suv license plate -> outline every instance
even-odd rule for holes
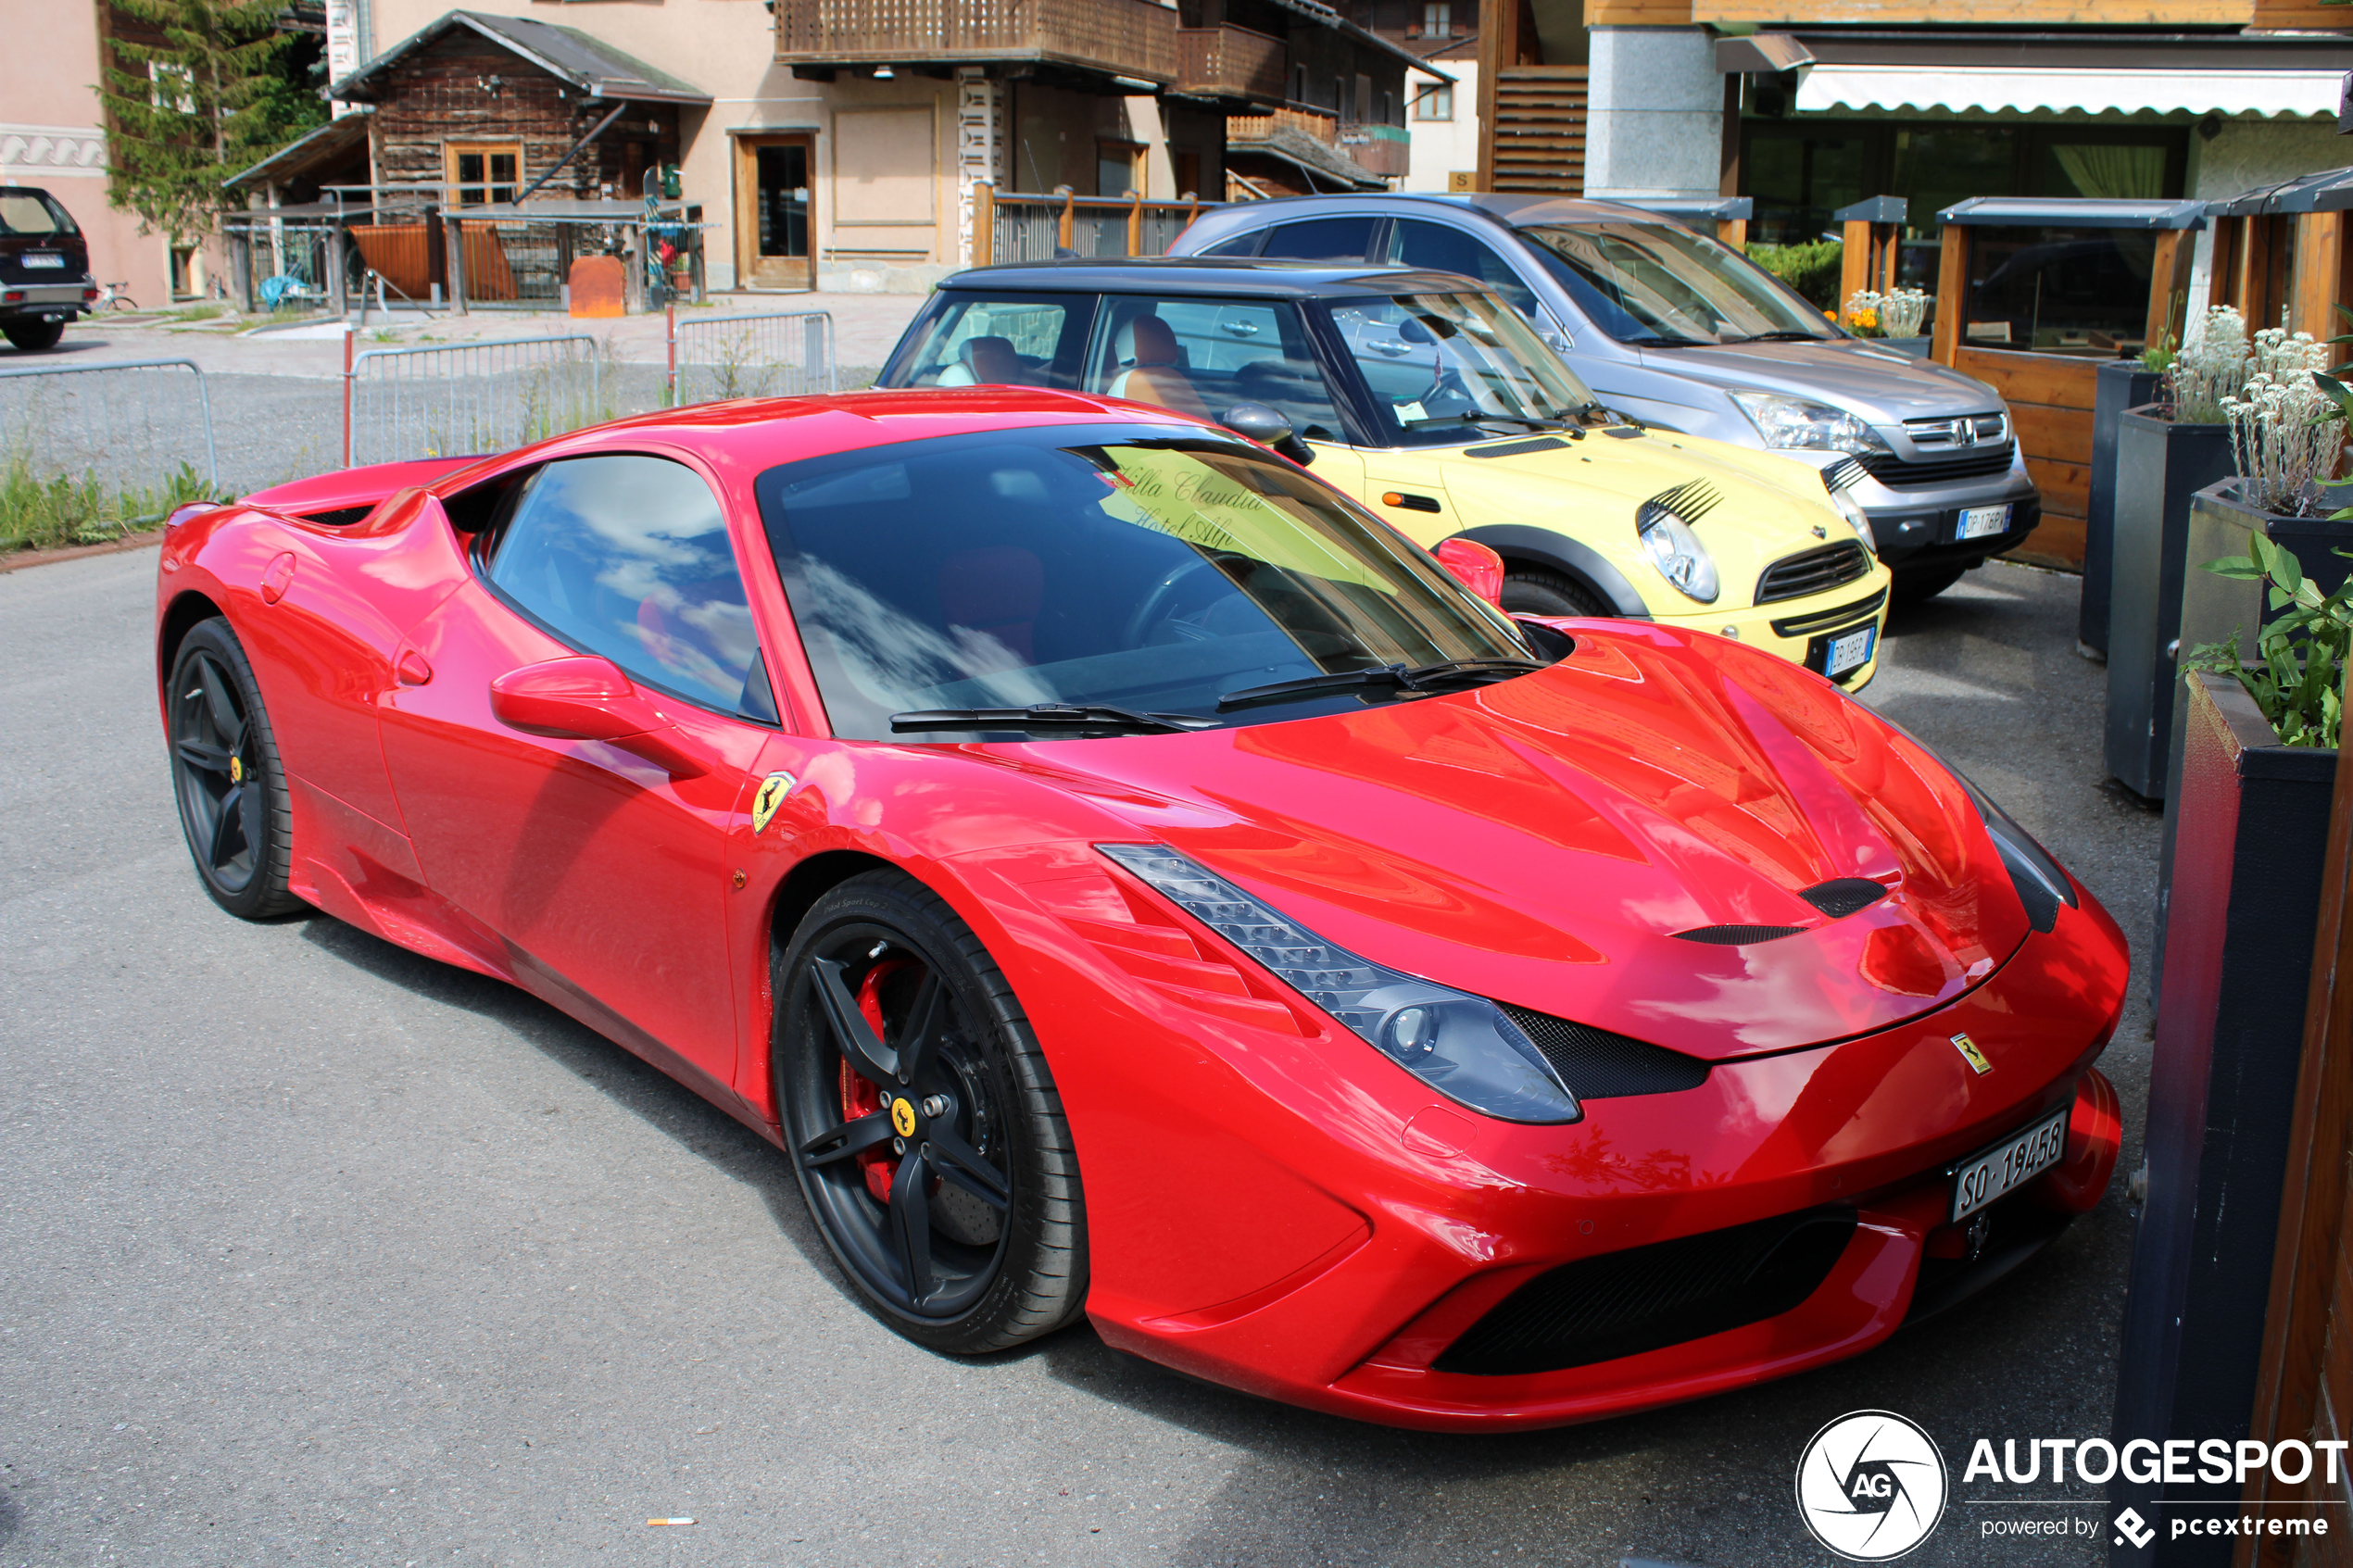
[[[48,269],[62,270],[65,264],[62,256],[51,255],[26,254],[19,257],[22,265],[29,269]]]
[[[1877,629],[1875,622],[1832,638],[1826,652],[1824,672],[1829,677],[1834,679],[1868,663],[1872,657]]]
[[[1950,1220],[1959,1222],[2059,1163],[2064,1154],[2068,1124],[2072,1107],[2071,1101],[2014,1136],[1962,1160],[1956,1172]]]
[[[1963,540],[1998,535],[2007,531],[2012,508],[2010,505],[2006,505],[1965,508],[1960,511],[1957,539]]]

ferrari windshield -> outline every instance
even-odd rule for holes
[[[1617,341],[1639,346],[1686,346],[1769,340],[1831,339],[1840,335],[1820,315],[1746,258],[1710,239],[1673,223],[1617,222],[1593,224],[1530,226],[1517,232],[1594,324]]]
[[[772,468],[755,485],[763,522],[835,734],[869,740],[1120,733],[1254,723],[1400,700],[1523,671],[1529,653],[1515,626],[1389,529],[1286,463],[1233,441],[1170,437],[1165,427],[1056,427],[1003,430],[867,448]],[[1264,688],[1290,681],[1307,689],[1269,695]],[[1376,678],[1352,683],[1323,679],[1357,671]]]
[[[1331,319],[1372,395],[1371,406],[1390,427],[1380,433],[1384,445],[1426,445],[1475,439],[1485,423],[1523,429],[1570,421],[1594,403],[1593,395],[1558,356],[1544,345],[1513,310],[1485,294],[1428,294],[1337,300],[1330,307]]]

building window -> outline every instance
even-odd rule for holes
[[[1452,7],[1450,0],[1427,0],[1423,6],[1422,31],[1425,37],[1447,37],[1452,31]]]
[[[1106,197],[1120,197],[1131,190],[1140,193],[1144,188],[1144,147],[1125,142],[1098,141],[1098,157],[1097,195]]]
[[[1453,119],[1453,86],[1449,83],[1440,83],[1426,89],[1414,99],[1415,119],[1426,121],[1450,121]]]
[[[519,189],[522,152],[521,144],[449,143],[445,144],[445,179],[451,187],[453,203],[463,207],[515,200]]]

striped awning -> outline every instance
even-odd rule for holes
[[[2342,70],[2313,69],[2145,69],[2092,71],[2057,67],[1956,66],[1817,63],[1800,68],[1795,107],[1799,111],[1936,109],[1976,111],[2182,112],[2277,117],[2334,117],[2345,76]]]

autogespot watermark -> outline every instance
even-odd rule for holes
[[[1984,1540],[2108,1535],[2114,1545],[2143,1549],[2164,1537],[2323,1537],[2332,1533],[2332,1520],[2309,1503],[2283,1503],[2260,1512],[2232,1499],[2159,1504],[2156,1522],[2129,1506],[2108,1516],[2098,1498],[1999,1495],[2005,1487],[2051,1487],[2124,1481],[2147,1486],[2244,1486],[2262,1471],[2282,1486],[2295,1486],[2315,1478],[2336,1493],[2348,1462],[2347,1441],[2132,1440],[2119,1446],[2104,1438],[2007,1438],[1973,1440],[1960,1489],[1983,1494],[1952,1499],[1962,1509],[2001,1511],[1979,1516],[1976,1532]],[[1949,1480],[1941,1451],[1923,1426],[1894,1411],[1861,1410],[1833,1420],[1815,1434],[1800,1456],[1795,1481],[1797,1508],[1806,1528],[1822,1546],[1849,1562],[1891,1562],[1911,1551],[1938,1528],[1947,1506]]]

